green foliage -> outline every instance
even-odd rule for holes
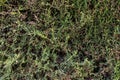
[[[4,3],[8,1],[7,0],[0,0],[0,6],[2,6],[6,4]]]
[[[120,72],[119,70],[120,64],[119,62],[120,58],[119,54],[120,40],[120,28],[119,9],[118,4],[119,6],[119,0],[104,0],[100,1],[90,0],[36,0],[19,0],[21,1],[13,0],[1,0],[0,5],[1,9],[0,14],[0,68],[0,80],[39,80],[37,79],[44,80],[86,80],[90,79],[91,80],[119,80],[119,76]]]
[[[119,60],[116,64],[116,66],[114,68],[114,80],[119,80],[120,78],[120,62]]]

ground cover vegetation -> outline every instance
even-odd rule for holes
[[[0,0],[0,80],[120,80],[120,0]]]

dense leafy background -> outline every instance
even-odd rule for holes
[[[0,0],[0,58],[0,80],[114,80],[119,80],[120,78],[120,20],[120,0],[19,0]]]

